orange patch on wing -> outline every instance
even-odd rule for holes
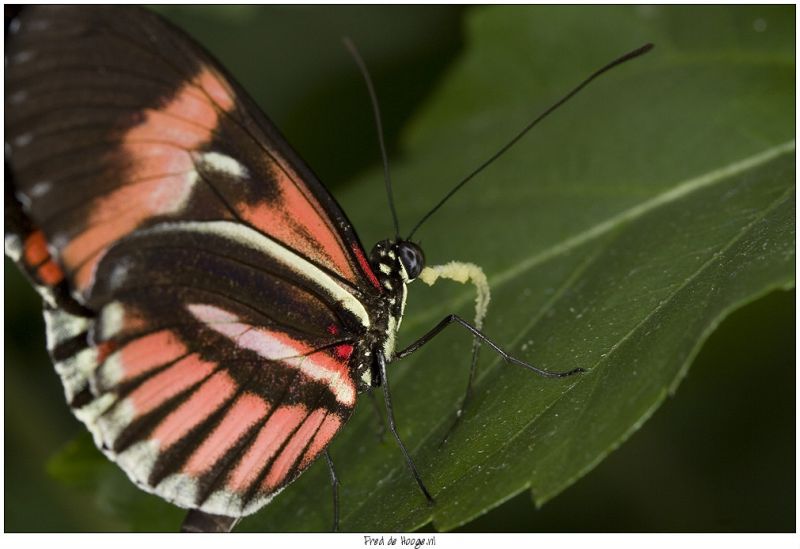
[[[252,204],[241,202],[237,204],[236,208],[242,217],[267,234],[311,259],[341,274],[344,278],[355,282],[355,275],[335,229],[327,224],[323,215],[323,209],[313,196],[307,195],[301,191],[289,175],[276,166],[273,170],[273,177],[280,196],[271,201]]]
[[[159,442],[162,451],[168,448],[187,434],[197,425],[208,418],[212,414],[233,394],[236,388],[236,383],[226,371],[220,371],[213,375],[196,390],[187,401],[182,404],[165,418],[154,431],[151,437]]]
[[[228,478],[228,487],[231,491],[244,492],[255,482],[259,474],[285,441],[308,414],[308,410],[302,405],[287,405],[276,409],[261,429],[250,447]]]
[[[204,122],[216,122],[216,113],[213,107],[206,101],[185,94],[179,98],[179,103],[171,103],[166,110],[152,109],[145,110],[145,122],[129,130],[125,135],[125,140],[128,144],[138,141],[144,142],[151,141],[174,144],[189,149],[208,139],[209,132],[214,130],[213,126],[207,127]]]
[[[342,422],[340,418],[334,414],[328,414],[320,426],[312,442],[305,453],[301,462],[301,467],[304,467],[311,463],[330,442],[341,426]]]
[[[93,276],[94,269],[108,247],[134,230],[148,217],[179,209],[187,198],[192,186],[185,176],[175,176],[166,178],[148,180],[137,184],[122,187],[103,198],[95,200],[86,230],[78,235],[65,246],[61,254],[66,265],[73,268],[78,267],[78,274],[75,278],[77,287],[82,290],[87,288]]]
[[[44,233],[40,230],[36,230],[27,237],[24,244],[24,261],[29,266],[37,266],[51,256],[47,248],[47,241]]]
[[[145,179],[150,180],[176,175],[187,175],[195,168],[188,150],[173,145],[160,143],[146,143],[134,141],[124,143],[124,152],[132,162],[128,167],[125,174],[126,181],[130,184],[136,184]],[[165,188],[162,192],[170,194],[169,187],[175,185],[179,180],[172,180],[161,183]]]
[[[121,152],[127,166],[122,180],[129,182],[92,202],[85,229],[63,248],[64,265],[72,271],[75,286],[81,291],[86,292],[93,283],[96,266],[110,245],[132,232],[152,217],[173,214],[183,209],[193,190],[196,178],[190,152],[211,141],[221,113],[218,109],[228,110],[234,107],[233,93],[221,77],[212,69],[204,67],[192,81],[188,82],[163,106],[145,110],[143,121],[122,135]],[[208,97],[198,94],[198,87],[205,91]]]
[[[215,363],[204,361],[195,353],[184,358],[148,380],[131,393],[128,398],[132,404],[136,415],[138,416],[148,413],[198,382],[212,373],[216,365]]]
[[[54,286],[61,282],[64,277],[64,273],[60,266],[52,259],[47,244],[47,240],[44,234],[41,230],[37,230],[28,235],[24,244],[24,263],[30,267],[37,267],[35,273],[35,277],[38,281],[47,286]]]
[[[54,286],[63,280],[64,274],[61,268],[51,259],[37,269],[37,278],[46,285],[50,286]]]
[[[204,66],[199,75],[194,78],[193,82],[212,98],[215,103],[225,111],[231,111],[235,104],[235,95],[226,81],[213,67]]]
[[[265,417],[269,409],[268,403],[263,399],[253,394],[243,394],[235,402],[227,412],[222,420],[196,451],[191,456],[183,469],[189,475],[198,476],[211,469],[240,438],[255,424]]]
[[[187,354],[187,348],[171,330],[162,330],[136,339],[125,345],[119,352],[119,361],[124,371],[123,381],[130,380],[161,366],[169,363]]]
[[[272,465],[264,481],[263,486],[267,491],[273,491],[287,481],[287,477],[303,451],[315,434],[327,412],[323,409],[316,409],[309,415],[301,426],[290,439]]]

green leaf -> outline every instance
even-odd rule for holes
[[[411,530],[432,521],[437,529],[452,529],[528,488],[540,505],[584,475],[642,425],[680,381],[706,337],[729,312],[773,289],[794,285],[794,26],[790,7],[489,7],[468,13],[464,52],[405,131],[393,172],[401,225],[406,232],[456,181],[505,143],[514,133],[588,73],[618,55],[649,40],[657,44],[653,53],[609,73],[544,123],[446,205],[419,232],[430,264],[456,259],[477,262],[486,270],[494,294],[484,332],[517,357],[553,371],[584,367],[588,373],[556,382],[501,362],[484,346],[470,408],[446,444],[440,446],[466,384],[470,349],[469,335],[455,326],[403,362],[392,364],[389,373],[399,430],[437,502],[427,506],[390,435],[379,443],[371,406],[365,401],[330,448],[341,483],[342,530],[360,531]],[[242,521],[240,530],[329,530],[332,513],[327,469],[321,460],[256,516]],[[408,344],[451,311],[471,319],[472,292],[444,282],[433,288],[412,284],[399,344]],[[378,169],[336,194],[367,245],[391,233]],[[153,498],[133,491],[128,505]],[[378,90],[385,103],[399,90]]]
[[[518,357],[552,370],[588,368],[590,373],[563,381],[546,380],[500,362],[484,348],[474,399],[459,429],[439,448],[466,382],[470,339],[456,327],[389,371],[400,430],[438,504],[427,507],[392,439],[376,446],[372,413],[365,404],[331,449],[342,484],[342,529],[358,531],[414,529],[432,519],[437,529],[451,529],[529,487],[540,505],[587,472],[638,428],[679,382],[706,336],[729,311],[773,288],[793,285],[794,247],[793,37],[788,13],[761,8],[510,8],[476,10],[468,19],[467,50],[405,136],[404,162],[392,167],[402,224],[406,230],[461,176],[502,145],[519,128],[588,72],[614,57],[647,41],[656,42],[655,52],[609,74],[547,122],[458,195],[419,232],[431,263],[457,259],[474,261],[486,268],[494,294],[485,332]],[[327,529],[331,517],[324,464],[319,464],[264,512],[242,523],[242,529]],[[408,343],[453,310],[469,318],[472,295],[466,289],[413,287],[400,340]],[[377,171],[339,198],[368,243],[385,236],[390,228],[384,211],[367,205],[382,203]],[[766,20],[767,30],[757,33],[753,22]]]
[[[183,510],[177,508],[158,497],[143,492],[134,485],[116,465],[108,460],[94,445],[91,437],[87,432],[64,445],[47,463],[47,471],[50,476],[81,492],[92,494],[95,507],[108,517],[117,518],[121,523],[120,530],[127,530],[174,532],[185,514]]]

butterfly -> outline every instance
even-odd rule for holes
[[[48,349],[72,412],[88,427],[98,448],[138,486],[190,511],[187,529],[229,529],[238,518],[257,512],[323,454],[334,471],[326,448],[351,417],[359,394],[383,387],[389,425],[424,496],[433,501],[395,428],[386,364],[416,350],[451,323],[460,323],[509,360],[551,377],[575,374],[541,371],[506,354],[479,331],[489,289],[477,266],[461,263],[435,269],[426,266],[423,250],[407,236],[379,241],[368,254],[340,206],[262,112],[219,63],[179,29],[147,10],[131,7],[85,6],[34,6],[10,20],[6,41],[6,122],[5,249],[43,297]],[[420,277],[430,283],[438,277],[471,279],[484,299],[473,325],[451,314],[405,350],[394,348],[410,282]],[[473,175],[461,182],[419,222],[411,234],[456,191]]]

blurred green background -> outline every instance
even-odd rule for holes
[[[537,511],[527,493],[523,493],[462,528],[466,531],[795,531],[795,443],[794,292],[774,292],[730,316],[707,342],[675,396],[667,401],[644,427],[586,477]],[[381,101],[390,156],[403,153],[396,147],[404,125],[437,85],[463,47],[463,20],[470,8],[457,7],[166,7],[158,9],[200,40],[236,75],[334,194],[359,174],[376,167],[379,158],[364,84],[339,40],[344,34],[354,38],[371,69]],[[47,460],[84,429],[68,412],[60,385],[44,350],[44,333],[38,298],[7,259],[5,269],[5,531],[81,531],[126,529],[116,518],[95,513],[91,491],[79,485],[65,486],[46,474]]]

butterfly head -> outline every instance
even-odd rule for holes
[[[399,279],[403,284],[407,284],[417,278],[425,267],[425,255],[421,248],[416,244],[410,241],[399,239],[397,240],[384,240],[377,243],[373,248],[370,254],[370,262],[377,274],[379,279]]]
[[[416,244],[412,242],[400,240],[394,244],[396,254],[398,258],[402,277],[405,282],[410,282],[417,278],[425,267],[425,256],[423,250]]]

